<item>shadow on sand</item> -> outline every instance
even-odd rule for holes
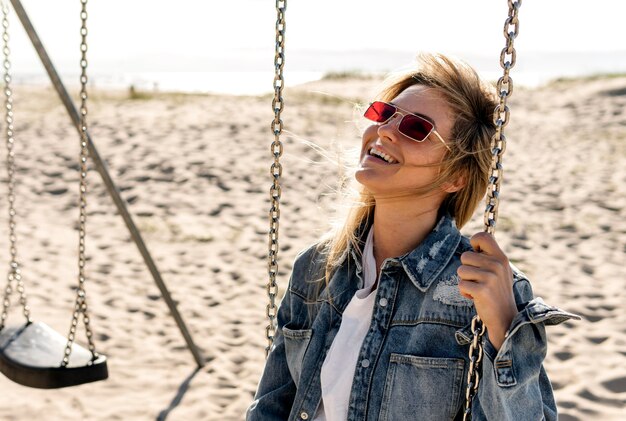
[[[164,421],[168,418],[169,413],[179,405],[188,389],[191,382],[195,376],[200,370],[200,368],[195,368],[193,372],[186,378],[180,386],[175,397],[170,403],[168,407],[160,412],[155,421]]]

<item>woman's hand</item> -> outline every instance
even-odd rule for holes
[[[518,313],[513,292],[513,274],[507,257],[502,251],[491,234],[484,232],[480,232],[471,237],[470,242],[475,251],[464,252],[461,256],[461,266],[457,269],[457,273],[460,278],[459,289],[462,295],[473,300],[477,312],[487,329],[491,343],[498,351],[504,341],[506,333],[514,317]]]

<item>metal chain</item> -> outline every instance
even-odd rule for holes
[[[68,365],[77,328],[79,316],[82,312],[89,348],[95,361],[98,357],[93,339],[93,335],[90,325],[90,320],[86,298],[85,284],[86,280],[85,273],[85,265],[86,261],[85,250],[86,224],[86,209],[87,175],[88,169],[87,165],[88,155],[87,118],[87,67],[88,63],[86,58],[87,48],[87,0],[80,0],[82,7],[80,15],[82,24],[80,29],[81,39],[80,49],[81,53],[80,65],[81,69],[80,82],[81,86],[80,95],[81,100],[80,111],[80,129],[81,133],[80,146],[80,186],[79,247],[79,257],[78,261],[79,273],[78,279],[79,283],[69,335],[62,363],[63,368]]]
[[[485,331],[485,327],[478,316],[474,316],[471,323],[471,327],[473,338],[469,350],[469,358],[470,362],[467,375],[467,381],[465,397],[465,406],[463,420],[471,420],[471,405],[473,398],[477,392],[480,379],[479,371],[480,371],[483,354],[482,339]]]
[[[278,291],[276,277],[278,272],[279,230],[281,188],[280,179],[282,173],[282,166],[280,161],[283,151],[283,145],[280,139],[283,127],[283,123],[281,119],[281,113],[284,107],[282,92],[284,86],[283,71],[285,58],[284,54],[285,32],[285,20],[286,0],[276,0],[276,7],[277,14],[275,56],[274,63],[275,67],[274,88],[274,98],[272,102],[274,113],[274,119],[271,124],[271,129],[274,136],[274,140],[271,145],[271,149],[274,159],[270,169],[273,180],[273,184],[270,189],[271,205],[269,213],[270,225],[269,235],[268,262],[269,281],[267,285],[267,293],[269,301],[265,311],[269,322],[266,328],[266,336],[268,343],[265,349],[267,358],[273,345],[275,330],[275,321],[277,313],[275,302]]]
[[[30,313],[30,309],[28,305],[20,267],[17,257],[17,244],[15,198],[15,164],[13,114],[13,99],[12,95],[10,69],[11,65],[10,60],[9,35],[8,31],[9,25],[8,19],[9,9],[7,2],[3,0],[1,5],[2,9],[3,45],[4,63],[3,61],[4,73],[5,117],[6,130],[5,131],[7,151],[8,189],[9,211],[9,234],[11,259],[6,288],[4,292],[2,313],[0,317],[0,332],[4,328],[10,305],[10,297],[13,291],[13,282],[17,283],[17,290],[20,296],[20,300],[27,323],[31,323]]]
[[[504,71],[502,76],[497,83],[497,91],[499,98],[499,102],[494,111],[494,122],[496,126],[496,131],[491,142],[492,162],[484,216],[485,231],[493,235],[495,231],[498,214],[500,186],[503,174],[502,157],[506,149],[506,139],[503,132],[510,119],[510,111],[506,103],[513,90],[513,80],[509,77],[510,70],[514,67],[516,60],[516,52],[514,48],[514,41],[519,33],[519,26],[518,13],[521,6],[522,0],[508,0],[508,16],[505,21],[503,32],[506,39],[506,45],[501,52],[500,63]],[[471,402],[478,390],[482,357],[482,338],[486,329],[477,314],[472,321],[473,340],[469,349],[470,366],[468,371],[465,408],[463,421],[471,420]]]
[[[518,12],[522,2],[521,0],[514,1],[508,0],[509,8],[509,15],[505,21],[503,32],[506,39],[506,45],[501,52],[500,63],[504,70],[503,75],[497,82],[497,91],[499,98],[499,102],[494,111],[494,122],[496,126],[496,131],[492,139],[491,148],[493,157],[487,193],[486,208],[484,216],[485,231],[494,234],[498,214],[500,186],[503,174],[502,157],[506,149],[506,139],[503,133],[504,127],[508,124],[510,117],[510,110],[506,104],[508,97],[513,93],[513,82],[509,75],[510,70],[514,67],[516,60],[516,52],[514,48],[514,41],[519,32]]]

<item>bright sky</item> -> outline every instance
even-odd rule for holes
[[[119,69],[127,67],[140,71],[197,70],[228,57],[239,59],[249,58],[244,67],[258,58],[264,66],[273,59],[275,10],[273,0],[231,0],[225,1],[193,0],[92,0],[88,6],[89,20],[90,65]],[[434,0],[429,2],[413,0],[288,0],[287,19],[287,52],[310,49],[323,50],[348,50],[377,49],[407,51],[407,63],[417,50],[440,51],[459,55],[468,54],[493,55],[496,60],[505,42],[502,31],[508,8],[506,0]],[[569,0],[525,0],[520,11],[520,35],[515,45],[519,56],[526,52],[585,51],[626,51],[623,20],[626,15],[626,2],[618,0],[573,1]],[[22,0],[53,61],[62,71],[77,68],[79,34],[79,0]],[[38,60],[16,16],[11,14],[11,23],[14,72],[21,66],[36,68]],[[240,68],[232,70],[258,70]]]

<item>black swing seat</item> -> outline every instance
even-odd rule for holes
[[[13,381],[25,386],[45,389],[62,388],[106,379],[108,375],[106,357],[102,355],[92,361],[93,357],[89,350],[75,343],[73,345],[68,367],[61,367],[61,363],[67,343],[67,338],[63,336],[44,323],[40,322],[33,322],[16,327],[5,327],[0,333],[0,372]]]

